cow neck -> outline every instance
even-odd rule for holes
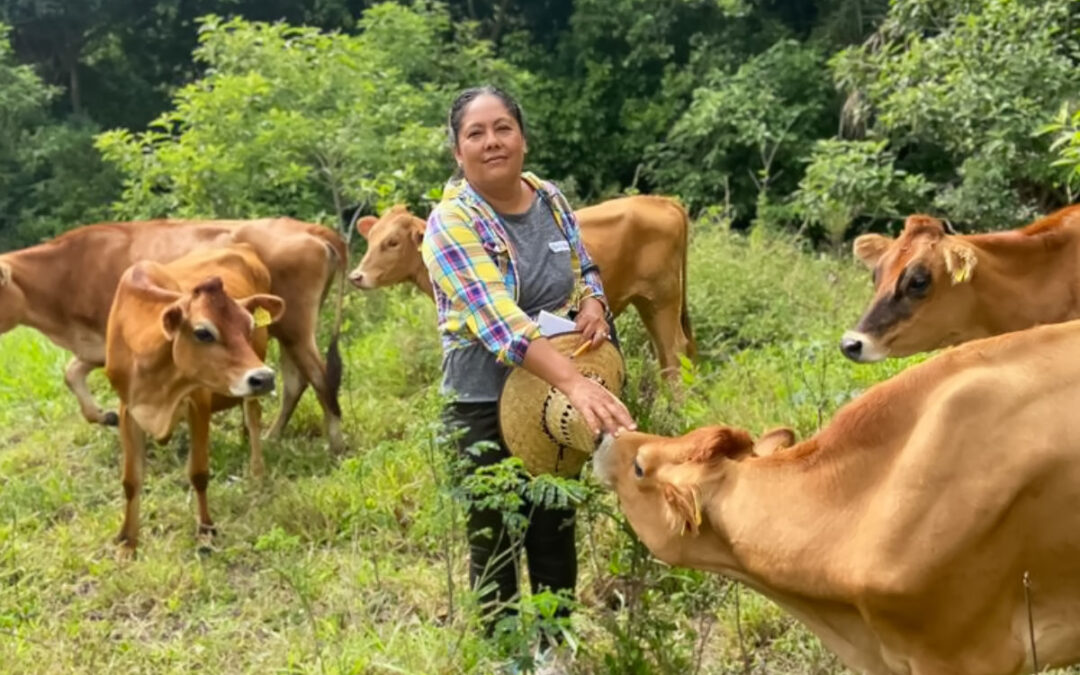
[[[182,405],[199,386],[175,372],[172,356],[172,344],[163,338],[154,343],[154,348],[132,354],[134,368],[125,398],[131,414],[142,429],[156,439],[164,439],[170,434],[178,420]],[[156,323],[147,329],[161,331]],[[169,379],[165,379],[164,373],[170,373]]]
[[[1080,299],[1070,292],[1068,302],[1061,302],[1058,288],[1077,289],[1080,285],[1077,275],[1077,238],[1074,228],[1064,227],[1034,235],[1010,232],[963,237],[964,242],[974,248],[978,262],[970,281],[978,304],[977,317],[993,333],[1010,332],[1043,323],[1056,323],[1080,316]]]
[[[96,303],[92,293],[79,291],[89,282],[72,278],[64,258],[74,254],[66,240],[62,239],[7,254],[3,260],[10,265],[14,282],[25,298],[25,311],[22,323],[43,333],[57,344],[81,357],[87,355],[81,340],[75,335],[80,326],[103,342],[105,329],[104,323],[112,296],[108,294],[102,307],[88,306]]]
[[[433,285],[427,269],[421,258],[417,262],[411,275],[410,279],[419,289],[430,298],[434,299],[434,294]]]
[[[938,359],[896,378],[874,386],[838,412],[826,428],[806,441],[767,457],[756,457],[727,462],[722,480],[702,486],[702,500],[710,521],[726,540],[734,568],[784,592],[840,602],[849,601],[856,591],[842,552],[854,545],[851,538],[888,476],[911,431],[911,421],[928,413],[923,408],[926,393],[949,381],[956,359]]]
[[[804,454],[814,468],[810,471],[763,460],[733,461],[720,480],[703,486],[701,495],[706,513],[698,536],[676,535],[674,559],[663,558],[675,564],[717,572],[739,581],[762,593],[794,615],[849,665],[860,664],[870,672],[879,672],[882,663],[865,660],[865,645],[875,640],[852,597],[836,592],[837,584],[849,584],[842,572],[825,557],[830,551],[829,543],[847,535],[858,509],[848,509],[848,517],[826,523],[808,516],[821,510],[821,500],[808,498],[803,483],[811,479],[828,490],[829,500],[849,500],[857,504],[869,495],[873,487],[843,495],[840,476],[850,471],[873,474],[868,463],[841,451],[836,458],[810,458],[818,453],[833,454],[834,449],[818,447],[815,439],[789,450]],[[783,517],[777,518],[777,505],[783,503]]]

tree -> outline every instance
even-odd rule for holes
[[[357,36],[323,33],[316,29],[212,17],[203,21],[196,57],[208,74],[178,92],[174,109],[159,117],[147,132],[112,131],[99,137],[98,148],[124,173],[124,194],[116,209],[125,217],[172,215],[235,217],[287,214],[317,219],[359,200],[385,207],[399,200],[415,204],[450,174],[443,124],[451,96],[465,83],[493,80],[514,87],[521,74],[492,57],[490,44],[476,39],[467,31],[455,36],[444,8],[419,6],[411,9],[387,2],[364,12]]]
[[[81,218],[93,218],[103,214],[100,205],[111,197],[113,186],[113,175],[102,167],[91,145],[91,130],[77,123],[59,123],[49,120],[48,104],[60,91],[43,83],[29,66],[16,64],[8,36],[9,28],[0,23],[0,250],[30,244],[70,227]]]
[[[1044,2],[1008,0],[915,0],[894,4],[879,32],[863,46],[841,51],[832,62],[838,85],[850,93],[847,109],[848,128],[877,143],[901,172],[922,175],[932,184],[932,206],[952,220],[976,228],[1012,226],[1065,202],[1069,195],[1059,187],[1048,157],[1048,140],[1034,133],[1050,120],[1063,101],[1075,99],[1080,90],[1080,79],[1076,67],[1076,35],[1072,29],[1076,4],[1066,0]],[[826,154],[814,154],[810,164],[839,162],[834,148],[826,148]],[[802,196],[813,201],[812,185],[806,184]]]

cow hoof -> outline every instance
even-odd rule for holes
[[[109,411],[103,414],[103,418],[101,424],[105,426],[118,426],[119,422],[118,414],[114,411]]]
[[[124,541],[117,546],[115,552],[115,558],[117,563],[127,563],[135,561],[137,557],[137,553],[135,548]]]
[[[213,544],[217,533],[215,526],[199,525],[196,541],[198,554],[205,556],[214,552],[215,548]]]

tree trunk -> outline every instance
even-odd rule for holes
[[[74,58],[69,67],[69,84],[71,105],[73,114],[77,116],[81,114],[81,96],[78,69],[78,60]]]

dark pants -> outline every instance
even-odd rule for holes
[[[515,611],[509,604],[519,596],[519,558],[522,545],[525,551],[532,592],[544,590],[574,592],[577,573],[577,563],[575,541],[575,513],[573,509],[551,509],[526,501],[519,512],[529,519],[523,540],[508,533],[501,510],[469,507],[467,525],[470,553],[470,585],[475,589],[489,588],[481,596],[489,632],[501,616]],[[510,456],[501,439],[498,423],[497,403],[452,403],[444,410],[444,422],[453,429],[465,429],[464,433],[456,440],[457,451],[465,460],[466,472],[470,473],[478,467],[495,464]],[[497,442],[497,447],[490,447],[477,454],[467,452],[468,448],[481,441]],[[569,615],[569,609],[561,606],[558,615]]]

